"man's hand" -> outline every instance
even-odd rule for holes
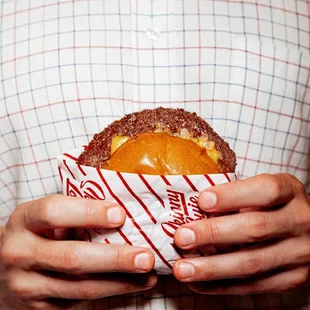
[[[153,268],[155,260],[153,255],[149,250],[125,245],[98,244],[80,241],[64,240],[69,228],[85,227],[90,228],[116,228],[123,224],[126,216],[124,210],[117,205],[105,202],[65,197],[66,196],[55,195],[20,205],[13,213],[3,231],[1,249],[0,247],[1,260],[7,270],[8,284],[11,291],[31,309],[60,309],[77,300],[93,299],[149,289],[155,285],[157,279],[155,275],[147,273]]]
[[[310,200],[302,183],[292,176],[287,174],[277,174],[275,175],[261,175],[244,180],[217,186],[202,192],[199,197],[199,204],[202,210],[209,212],[216,212],[239,211],[239,213],[190,223],[182,226],[175,234],[175,244],[182,249],[190,249],[213,245],[225,245],[246,244],[245,248],[236,252],[196,258],[179,260],[174,266],[174,275],[182,282],[196,282],[189,284],[194,291],[207,294],[243,294],[267,292],[280,292],[292,290],[304,284],[308,280],[310,261]]]

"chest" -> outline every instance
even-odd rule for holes
[[[309,48],[309,5],[304,1],[128,1],[109,1],[47,2],[42,5],[34,1],[31,7],[22,7],[22,3],[11,1],[2,3],[2,58],[1,75],[3,79],[0,100],[1,131],[6,151],[17,150],[26,163],[54,157],[66,150],[87,143],[93,135],[112,121],[134,111],[161,106],[180,107],[196,112],[208,121],[231,145],[236,152],[245,176],[268,170],[275,171],[300,167],[304,172],[308,164],[309,126],[309,69],[310,65]]]

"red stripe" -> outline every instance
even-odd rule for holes
[[[211,186],[215,186],[215,184],[211,178],[207,175],[204,175],[206,179],[207,179]]]
[[[142,175],[139,175],[140,178],[145,185],[149,190],[159,201],[163,207],[164,209],[165,207],[165,205],[163,200],[153,189]]]
[[[143,202],[133,191],[129,186],[121,174],[122,173],[117,172],[117,174],[120,179],[128,191],[140,204],[145,211],[153,222],[155,224],[157,223],[156,219],[153,216],[146,205]]]
[[[161,177],[165,183],[166,185],[171,186],[171,185],[167,178],[163,175],[161,175]]]
[[[231,182],[231,180],[227,173],[223,173],[225,177],[228,181],[229,182]]]
[[[155,104],[159,105],[166,104],[174,104],[178,105],[178,104],[203,102],[206,103],[211,102],[216,103],[218,102],[230,104],[236,104],[248,107],[254,109],[253,105],[241,102],[228,100],[216,100],[212,99],[208,100],[201,100],[197,99],[195,100],[187,100],[179,101],[175,100],[157,101],[156,102],[152,101],[139,101],[135,100],[136,103],[143,104]],[[281,116],[284,116],[305,122],[306,123],[310,123],[310,120],[302,117],[294,116],[285,113],[264,108],[256,106],[256,109]],[[79,102],[85,101],[96,100],[105,100],[122,101],[125,99],[108,96],[106,97],[98,97],[78,98]],[[63,104],[63,100],[59,102],[55,102],[47,104],[41,106],[36,108],[37,110],[47,107]],[[0,116],[0,120],[9,116],[18,115],[20,111],[14,112],[7,114],[9,115]],[[66,100],[66,104],[72,103],[76,103],[78,99],[74,99],[70,100]],[[23,110],[24,113],[29,111],[33,111],[35,108],[29,108]],[[132,102],[134,101],[126,97],[126,101]]]
[[[18,83],[19,84],[17,79],[13,79],[15,80],[15,87],[16,91],[17,101],[19,107],[19,111],[17,112],[21,114],[21,116],[23,125],[25,129],[26,130],[24,130],[27,136],[28,144],[32,145],[33,141],[31,141],[29,130],[26,125],[25,113],[22,108],[22,104],[20,96],[20,91],[18,87]],[[16,53],[17,49],[16,34],[17,25],[16,23],[17,1],[15,1],[14,4],[14,19],[13,43],[14,41],[13,48],[13,61],[14,75],[17,76],[17,70]],[[32,156],[35,162],[36,170],[39,176],[40,182],[42,186],[44,194],[46,194],[47,193],[45,183],[43,182],[41,172],[38,166],[37,159],[35,152],[33,147],[29,148],[31,149]]]
[[[288,165],[289,164],[291,163],[291,160],[294,154],[294,152],[296,148],[301,137],[302,132],[303,128],[302,124],[300,124],[300,126],[297,138],[294,144],[293,148],[290,153],[288,161]],[[303,97],[303,102],[306,102],[306,95],[308,94],[307,87],[305,87]],[[310,75],[310,69],[308,72],[306,85],[309,85]],[[303,115],[303,109],[304,105],[302,103],[301,108],[301,115]]]
[[[78,160],[79,159],[67,153],[64,153],[63,155],[75,161],[76,161]]]
[[[295,170],[306,171],[310,171],[310,168],[304,168],[288,164],[277,163],[265,161],[254,159],[247,157],[248,158],[244,157],[238,156],[238,159],[240,159],[253,162],[259,163],[266,164],[279,167],[292,168],[297,169]]]
[[[106,238],[103,240],[108,244],[110,244],[110,241]]]
[[[125,205],[122,202],[112,191],[102,174],[99,168],[97,168],[97,170],[98,174],[108,190],[110,194],[118,203],[118,204],[122,206],[126,212],[127,216],[129,217],[133,224],[144,238],[150,246],[158,256],[163,262],[163,263],[171,269],[172,269],[172,266],[167,261],[145,233],[140,226],[134,219],[131,214],[127,209]]]
[[[78,81],[76,63],[76,33],[75,28],[76,30],[76,26],[75,19],[76,21],[75,14],[75,1],[77,0],[72,0],[72,16],[73,38],[73,60],[74,74],[74,78],[76,93],[78,101],[79,109],[83,125],[84,131],[86,134],[87,132],[87,130],[84,117],[84,114],[82,110],[81,103],[79,99],[80,97],[80,93],[78,85]]]
[[[84,229],[85,233],[86,232],[89,242],[92,242],[92,239],[91,235],[87,229]]]
[[[65,50],[82,49],[88,49],[93,47],[99,49],[113,49],[132,50],[147,51],[156,50],[160,51],[175,50],[197,50],[201,49],[206,50],[219,50],[230,51],[245,52],[245,49],[237,49],[239,48],[233,49],[228,47],[202,46],[193,46],[191,47],[187,46],[183,46],[171,48],[160,47],[156,48],[156,47],[151,48],[147,47],[139,48],[139,49],[128,46],[96,46],[86,45],[84,46],[76,46],[64,47],[56,49],[52,49],[30,54],[23,56],[18,57],[1,62],[0,61],[0,66],[10,62],[15,62],[15,61],[44,54],[54,52]],[[280,63],[287,64],[307,70],[309,70],[310,67],[305,66],[301,65],[291,62],[280,59],[275,59]],[[249,51],[245,53],[267,59],[274,60],[273,57]],[[142,103],[140,100],[135,102]],[[185,101],[179,101],[184,102]],[[204,101],[206,100],[201,100]],[[160,103],[162,102],[157,102]]]
[[[48,158],[50,159],[46,159],[33,162],[21,164],[17,164],[6,166],[4,169],[0,170],[0,174],[7,170],[14,168],[22,167],[27,166],[35,165],[39,163],[49,162],[55,158]]]
[[[76,179],[74,175],[68,166],[65,159],[64,161],[63,159],[63,162],[65,166],[73,178],[73,179],[77,180]]]
[[[127,244],[132,246],[133,244],[132,243],[122,231],[122,230],[118,228],[117,230],[118,232],[125,241]]]
[[[55,3],[47,4],[34,7],[29,7],[25,9],[22,9],[18,11],[16,9],[16,11],[12,13],[8,13],[0,16],[0,18],[9,17],[7,16],[15,15],[23,13],[40,9],[45,8],[46,8],[57,5],[65,4],[71,1],[65,1],[58,3],[59,2]]]
[[[262,59],[261,55],[262,49],[262,45],[260,42],[259,46],[260,54],[259,52],[258,72],[258,76],[256,86],[257,91],[256,92],[255,99],[254,112],[251,121],[250,131],[248,141],[246,148],[245,155],[246,159],[248,157],[250,145],[250,141],[252,140],[252,137],[254,125],[254,121],[256,117],[256,109],[259,103],[259,96],[260,92],[259,91],[261,83],[261,77]],[[241,173],[244,174],[245,169],[246,165],[246,161],[244,161],[241,169]],[[260,38],[260,33],[259,22],[257,19],[258,29],[259,36]],[[258,13],[258,8],[256,7],[257,15]]]
[[[194,191],[198,192],[197,188],[194,186],[194,185],[186,175],[183,175],[183,177],[185,180],[189,185],[192,189]]]
[[[30,11],[38,10],[44,8],[66,4],[72,2],[70,1],[62,1],[64,2],[59,2],[48,4],[33,7],[19,10],[14,11],[16,12],[11,12],[6,14],[0,15],[0,19],[13,15],[15,15],[23,13]],[[292,10],[286,8],[273,5],[260,3],[261,4],[255,4],[260,7],[264,7],[268,9],[278,10],[277,11],[290,13],[297,16],[301,16],[306,18],[310,18],[309,17],[306,13]],[[231,3],[235,3],[245,5],[254,5],[254,3],[250,1],[242,0],[230,0]],[[227,0],[217,0],[220,2],[227,2]],[[75,0],[75,2],[81,2],[85,0],[83,0]]]
[[[0,179],[1,182],[4,186],[10,193],[13,198],[16,194],[17,193],[14,194],[11,189],[10,190],[9,184],[4,183],[4,182]],[[11,212],[13,211],[11,209],[7,209]],[[0,216],[0,219],[4,219],[5,218],[1,218]]]
[[[185,258],[186,257],[182,254],[180,249],[176,247],[177,246],[173,243],[170,243],[173,248],[181,258]]]
[[[86,174],[82,167],[80,166],[82,165],[78,165],[79,170],[80,170],[84,177],[85,175],[86,177]]]
[[[63,175],[62,174],[61,169],[58,165],[59,176],[60,175],[61,181],[63,184]]]

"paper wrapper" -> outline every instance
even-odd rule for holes
[[[181,258],[207,255],[216,252],[215,247],[196,251],[182,251],[176,248],[173,242],[173,236],[176,230],[182,225],[189,222],[204,219],[208,216],[199,210],[197,203],[199,192],[211,186],[236,180],[236,174],[223,174],[176,176],[160,176],[123,173],[77,165],[75,160],[84,149],[76,149],[58,158],[58,165],[60,177],[63,185],[63,194],[68,196],[107,201],[117,203],[125,209],[127,216],[125,223],[121,228],[109,230],[101,229],[81,229],[76,232],[79,239],[95,242],[121,244],[126,244],[148,248],[153,251],[156,259],[155,264],[155,270],[161,274],[171,274],[174,262]]]

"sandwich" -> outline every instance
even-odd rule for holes
[[[195,113],[188,112],[182,109],[161,108],[132,113],[112,123],[102,131],[94,136],[92,140],[78,158],[77,163],[81,165],[128,173],[159,175],[186,175],[207,174],[234,173],[236,166],[236,156],[229,146],[212,128],[209,124]]]

